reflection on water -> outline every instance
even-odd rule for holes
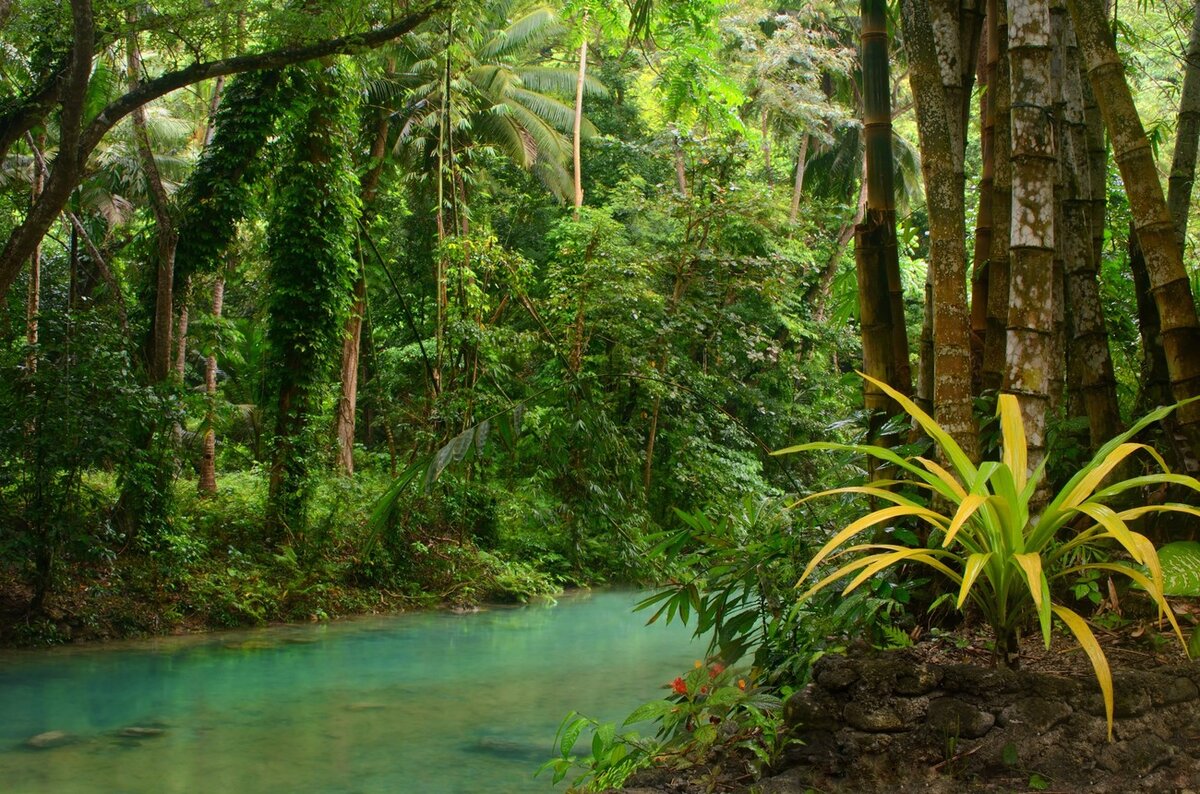
[[[95,648],[0,653],[0,790],[15,792],[421,792],[524,792],[550,789],[548,773],[534,781],[532,772],[551,755],[555,728],[569,709],[617,720],[641,702],[655,696],[702,651],[680,626],[643,628],[644,615],[629,612],[637,593],[611,591],[568,596],[555,605],[495,609],[473,614],[426,613],[185,638],[171,638]],[[54,730],[71,735],[44,739],[53,749],[27,749],[28,739]]]

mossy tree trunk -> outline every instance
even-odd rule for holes
[[[1179,401],[1200,393],[1200,328],[1189,282],[1148,139],[1145,134],[1099,0],[1067,0],[1090,81],[1113,146],[1114,158],[1120,171],[1129,200],[1131,214],[1146,264],[1151,293],[1158,311],[1172,397]],[[1193,403],[1180,409],[1176,417],[1194,452],[1200,435],[1200,404]]]

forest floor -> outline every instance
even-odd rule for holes
[[[1025,638],[1020,672],[996,671],[983,633],[954,633],[901,650],[884,652],[867,649],[817,665],[814,679],[821,683],[823,670],[831,670],[830,679],[857,679],[852,685],[836,684],[835,699],[819,695],[832,704],[833,722],[815,727],[798,726],[801,741],[784,753],[770,772],[757,781],[748,772],[749,755],[722,754],[686,771],[655,767],[636,773],[623,790],[624,794],[696,794],[718,792],[758,794],[926,792],[942,794],[965,792],[1068,792],[1200,794],[1200,662],[1187,662],[1177,642],[1147,621],[1128,621],[1122,626],[1098,630],[1116,682],[1117,717],[1113,742],[1106,741],[1103,713],[1091,664],[1075,644],[1058,635],[1048,650],[1038,637]],[[933,726],[934,701],[943,698],[976,707],[988,720],[977,734],[952,735]],[[940,683],[919,697],[897,698],[868,678],[882,669],[895,680],[896,670],[934,671]],[[901,707],[919,703],[919,716],[908,715],[909,724],[871,733],[842,704],[856,703],[865,711],[906,713]],[[990,691],[952,691],[951,676],[987,682]],[[1015,718],[1022,707],[1030,714],[1059,711],[1051,721]],[[1194,600],[1183,605],[1184,632],[1200,605]]]

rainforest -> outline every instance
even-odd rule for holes
[[[0,0],[0,704],[0,773],[20,791],[186,791],[218,781],[231,791],[648,791],[1186,790],[1200,772],[1200,333],[1194,181],[1200,133],[1200,3],[1087,0],[328,0]]]

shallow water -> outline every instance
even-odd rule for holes
[[[662,687],[704,651],[681,626],[642,626],[646,615],[629,611],[639,596],[626,590],[571,594],[554,605],[498,608],[462,616],[441,612],[367,618],[324,625],[285,627],[75,649],[0,653],[0,791],[11,792],[385,792],[550,792],[549,772],[534,780],[532,773],[551,755],[554,732],[569,709],[617,721],[640,703],[663,694]],[[48,730],[77,735],[77,743],[43,750],[26,749],[24,741]],[[134,727],[162,730],[153,736],[121,737],[121,730]]]

